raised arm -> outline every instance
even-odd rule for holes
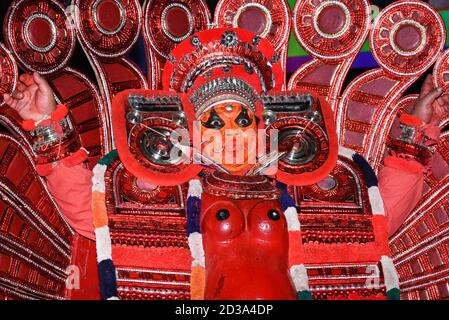
[[[91,183],[92,172],[86,168],[84,163],[87,158],[87,152],[81,147],[78,135],[67,126],[66,117],[67,109],[63,106],[57,106],[51,88],[46,80],[37,73],[21,75],[16,91],[12,95],[4,94],[4,100],[9,106],[17,111],[23,120],[22,126],[25,130],[33,132],[34,140],[34,148],[38,156],[35,160],[38,173],[46,178],[48,188],[68,222],[78,233],[90,239],[95,240],[93,221],[91,207]]]
[[[431,75],[429,75],[423,84],[419,98],[416,103],[411,114],[403,114],[400,119],[402,134],[400,139],[392,142],[392,149],[390,153],[384,160],[384,164],[379,173],[379,187],[385,206],[388,221],[389,235],[393,235],[398,229],[422,196],[425,174],[429,170],[432,156],[431,148],[436,143],[440,133],[438,126],[443,115],[449,112],[449,95],[442,95],[441,89],[433,87]]]

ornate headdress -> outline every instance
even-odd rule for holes
[[[333,123],[333,115],[326,102],[317,96],[305,95],[298,91],[282,92],[285,74],[282,67],[282,61],[267,40],[242,29],[218,28],[197,33],[181,42],[168,56],[162,76],[163,91],[133,90],[120,93],[115,100],[113,121],[115,138],[120,157],[127,169],[135,175],[160,185],[179,184],[196,176],[204,167],[193,161],[202,152],[191,145],[184,145],[166,141],[178,128],[188,129],[190,137],[195,136],[194,131],[199,129],[192,124],[202,114],[217,103],[228,101],[239,102],[251,109],[256,116],[264,120],[259,123],[259,128],[266,130],[267,150],[270,154],[254,170],[250,170],[247,174],[260,174],[271,165],[273,159],[280,161],[276,178],[291,184],[307,184],[324,178],[335,165],[337,154],[336,132]],[[190,163],[185,162],[187,156],[176,156],[174,161],[159,161],[160,155],[184,153],[189,148]],[[279,144],[279,150],[271,154],[270,144],[274,139]],[[277,140],[271,137],[272,132],[280,132]]]
[[[189,99],[194,107],[196,117],[197,116],[206,111],[211,106],[217,102],[225,100],[235,100],[242,103],[255,111],[256,107],[255,104],[259,97],[259,96],[255,89],[245,81],[235,76],[227,76],[220,78],[215,78],[202,85],[193,92]]]

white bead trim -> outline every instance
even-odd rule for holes
[[[384,277],[384,281],[387,291],[388,291],[395,288],[399,290],[399,278],[395,267],[393,261],[390,257],[385,256],[381,256],[381,263]]]
[[[195,232],[190,234],[188,238],[188,242],[191,254],[193,260],[192,262],[192,266],[196,266],[205,267],[205,257],[203,245],[202,234],[197,232]]]
[[[96,240],[96,244],[97,262],[99,263],[105,260],[111,259],[112,261],[112,249],[110,235],[108,225],[98,228],[95,229]]]
[[[369,200],[370,202],[373,215],[380,215],[385,216],[385,212],[384,205],[380,192],[377,186],[373,186],[369,188],[368,189]]]
[[[309,282],[307,271],[307,270],[303,264],[299,265],[295,265],[291,266],[290,270],[290,274],[293,282],[295,286],[295,289],[297,292],[306,290],[309,291],[309,286],[308,282]]]
[[[288,231],[299,231],[301,230],[300,225],[300,221],[299,221],[297,209],[294,207],[289,207],[285,210],[284,214],[287,222]]]

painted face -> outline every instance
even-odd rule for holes
[[[232,101],[225,101],[217,104],[211,107],[199,117],[201,124],[202,147],[201,150],[203,155],[219,164],[231,173],[235,173],[251,167],[256,163],[257,133],[257,125],[255,116],[252,110],[240,102]]]

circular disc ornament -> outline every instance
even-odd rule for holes
[[[410,76],[419,74],[423,72],[431,66],[444,46],[445,36],[445,29],[441,16],[430,6],[425,3],[421,2],[399,1],[385,8],[376,18],[370,39],[370,43],[373,54],[378,63],[391,73],[402,76],[406,75]]]
[[[82,40],[89,49],[96,54],[103,57],[118,57],[127,53],[133,46],[136,42],[139,36],[141,27],[141,8],[138,0],[77,0],[76,4],[78,7],[76,18],[80,36]]]
[[[202,0],[185,0],[174,2],[163,0],[149,0],[146,4],[144,11],[145,29],[145,34],[153,49],[164,58],[168,58],[168,54],[178,43],[184,40],[193,34],[199,31],[206,30],[210,21],[210,14],[206,3]]]
[[[304,1],[297,1],[293,13],[294,32],[300,44],[309,52],[317,57],[329,59],[339,59],[347,56],[351,54],[356,54],[366,38],[368,33],[371,20],[371,9],[367,0],[345,0],[339,1],[327,0],[323,1],[317,0],[306,0]]]
[[[446,50],[440,57],[437,61],[434,67],[434,73],[433,71],[434,79],[434,83],[435,87],[439,87],[439,88],[443,89],[444,92],[448,92],[449,88],[449,50]]]
[[[287,3],[283,0],[260,0],[251,2],[242,0],[221,0],[217,5],[215,13],[215,22],[218,27],[237,28],[245,29],[267,39],[272,45],[276,51],[278,50],[288,42],[290,31],[290,25],[291,21],[289,8]]]
[[[16,2],[11,6],[5,19],[6,27],[6,40],[9,44],[18,61],[25,70],[38,72],[44,74],[52,73],[65,67],[72,55],[75,45],[75,38],[74,31],[67,27],[68,16],[60,3],[56,1],[42,0],[21,0]]]
[[[18,78],[18,72],[17,67],[10,52],[0,43],[0,106],[4,104],[3,98],[3,94],[7,93],[10,94],[14,91]]]

